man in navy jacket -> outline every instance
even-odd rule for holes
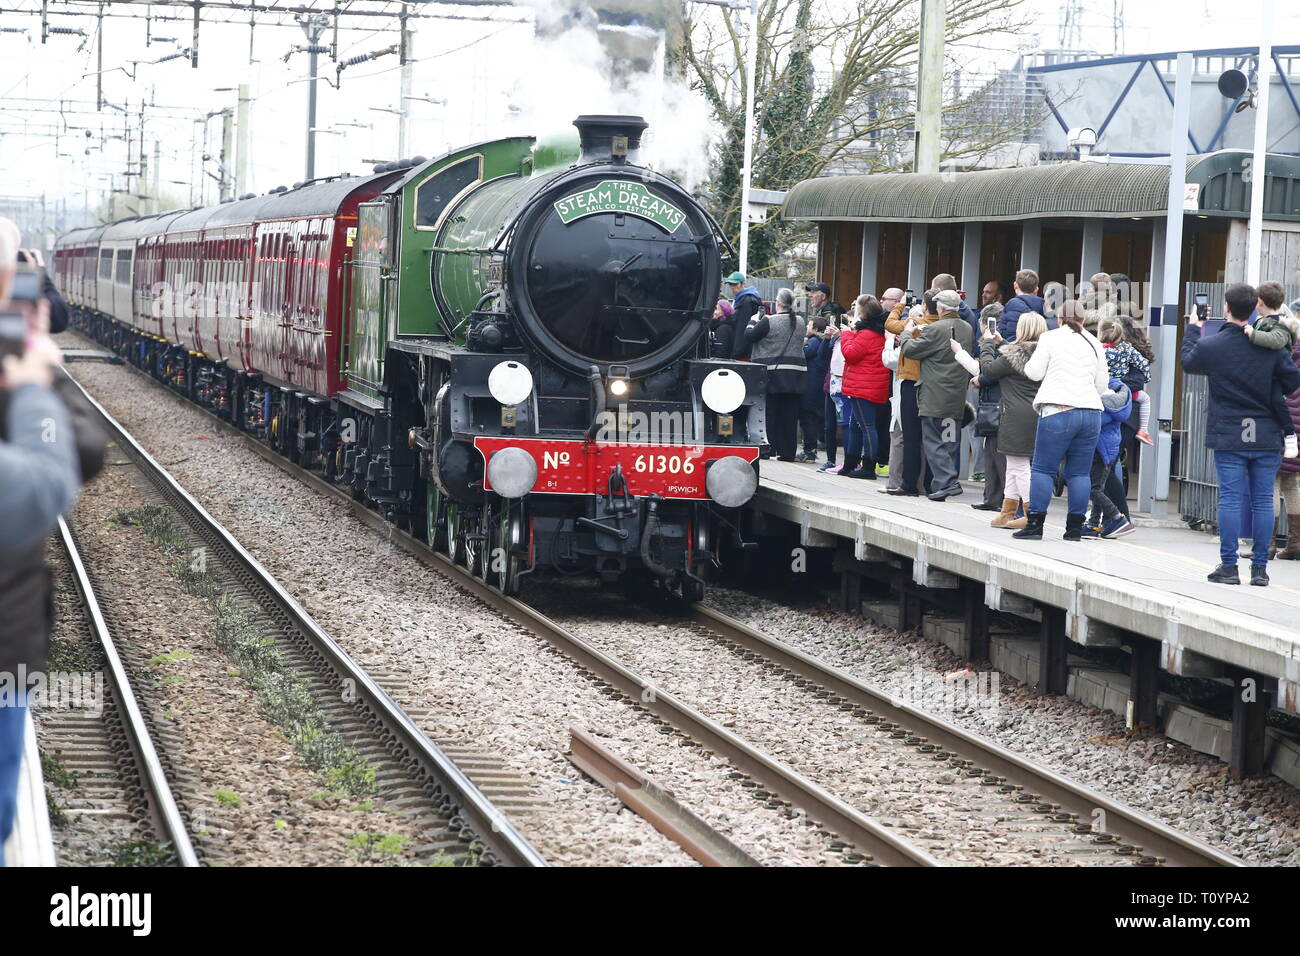
[[[1018,321],[1021,315],[1027,312],[1036,312],[1043,315],[1047,320],[1049,329],[1055,327],[1055,322],[1044,313],[1045,301],[1039,294],[1039,276],[1033,269],[1022,269],[1016,273],[1013,285],[1016,294],[1006,302],[1004,309],[999,318],[998,329],[999,333],[1006,342],[1015,341]]]
[[[1255,287],[1238,282],[1225,288],[1225,323],[1218,333],[1202,339],[1202,326],[1195,308],[1189,317],[1180,359],[1185,372],[1206,375],[1210,383],[1205,446],[1214,453],[1219,488],[1218,515],[1222,564],[1207,578],[1213,583],[1240,584],[1237,563],[1243,496],[1249,496],[1254,551],[1252,556],[1251,585],[1268,586],[1266,566],[1273,527],[1273,489],[1283,447],[1282,429],[1272,412],[1275,394],[1287,395],[1300,388],[1300,375],[1287,349],[1269,350],[1253,345],[1243,330],[1259,300]]]

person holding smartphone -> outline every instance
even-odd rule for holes
[[[1238,540],[1243,529],[1243,500],[1248,500],[1253,547],[1250,584],[1267,587],[1273,524],[1273,485],[1283,458],[1283,430],[1274,417],[1274,394],[1290,395],[1300,388],[1300,374],[1287,349],[1271,350],[1255,346],[1246,330],[1260,300],[1256,289],[1246,283],[1232,283],[1225,288],[1225,324],[1215,336],[1202,337],[1203,320],[1195,307],[1189,315],[1180,358],[1184,372],[1208,376],[1209,393],[1205,446],[1214,456],[1219,488],[1218,517],[1220,540],[1220,564],[1207,578],[1212,583],[1239,585]]]
[[[959,315],[960,298],[954,290],[930,290],[926,295],[928,312],[932,312],[935,318],[917,337],[903,340],[901,358],[922,362],[917,393],[917,410],[921,425],[923,451],[933,479],[934,487],[928,498],[940,502],[963,493],[955,461],[966,405],[965,398],[971,375],[956,362],[952,342],[969,353],[975,340],[971,328]]]

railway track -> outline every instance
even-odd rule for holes
[[[329,721],[372,763],[381,765],[377,775],[388,792],[414,813],[433,816],[425,825],[429,838],[422,848],[426,853],[436,852],[461,863],[543,866],[546,862],[453,760],[425,735],[410,716],[395,703],[374,676],[359,667],[264,568],[78,383],[78,387],[102,420],[117,448],[136,466],[168,509],[181,517],[216,567],[223,589],[237,589],[258,607],[256,623],[273,636],[291,671],[313,677]],[[339,700],[338,688],[348,689],[344,702]]]
[[[956,773],[975,778],[1006,795],[1026,819],[1072,832],[1082,854],[1117,854],[1140,866],[1239,866],[1240,861],[935,716],[890,700],[887,694],[700,604],[689,610],[695,623],[724,643],[782,673],[817,696],[850,712],[934,763],[945,761]],[[747,786],[773,810],[798,807],[834,845],[845,844],[846,859],[883,865],[941,865],[941,861],[917,843],[863,813],[833,793],[767,753],[525,603],[506,596],[351,498],[347,491],[294,464],[211,413],[205,412],[220,430],[239,437],[260,456],[301,481],[347,505],[360,520],[427,565],[437,568],[504,616],[537,635],[576,664],[580,672],[609,686],[609,692],[624,695],[662,724],[661,732],[682,735],[686,744],[700,746],[729,761]]]
[[[68,524],[60,517],[55,536],[81,604],[87,638],[100,658],[107,681],[102,700],[94,702],[94,706],[45,708],[40,712],[42,751],[55,753],[64,770],[76,780],[76,790],[83,795],[79,806],[65,812],[135,821],[138,836],[147,836],[182,868],[200,865],[152,729],[136,695],[99,602],[94,585]]]
[[[1143,865],[1242,867],[1241,861],[980,736],[971,733],[937,716],[895,699],[887,693],[720,612],[698,602],[689,608],[690,619],[701,629],[739,655],[778,672],[817,698],[847,711],[896,742],[983,785],[1047,820],[1059,824],[1098,851],[1111,851]]]

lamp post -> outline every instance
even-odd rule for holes
[[[1256,287],[1261,279],[1262,259],[1262,235],[1264,194],[1266,182],[1266,170],[1268,119],[1268,105],[1272,54],[1271,35],[1273,16],[1273,0],[1261,0],[1261,26],[1257,73],[1257,95],[1251,178],[1251,199],[1247,246],[1246,282]]]

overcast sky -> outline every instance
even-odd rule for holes
[[[215,89],[250,82],[254,95],[249,189],[259,192],[303,178],[308,58],[300,53],[282,61],[291,45],[305,42],[300,28],[258,25],[252,33],[253,64],[249,63],[249,25],[202,24],[199,70],[182,58],[158,65],[147,63],[190,44],[189,11],[171,7],[177,20],[153,23],[153,35],[179,39],[146,46],[144,20],[105,19],[105,99],[136,111],[142,98],[176,111],[147,110],[146,151],[151,157],[154,136],[163,138],[162,176],[165,193],[187,204],[203,150],[201,113],[235,103],[235,92]],[[529,116],[536,110],[554,124],[557,116],[599,110],[559,50],[538,51],[531,31],[531,13],[525,8],[446,7],[447,12],[493,18],[495,22],[427,20],[416,23],[414,93],[449,103],[408,102],[414,123],[411,153],[433,155],[447,147],[514,132],[532,132]],[[122,113],[110,108],[95,116],[95,43],[73,36],[54,36],[43,48],[39,43],[39,18],[5,14],[2,25],[28,27],[29,34],[0,34],[0,193],[63,195],[70,208],[96,207],[101,189],[124,186],[125,150]],[[317,135],[317,175],[367,169],[363,160],[396,158],[397,118],[391,111],[399,108],[400,71],[395,55],[344,70],[340,91],[321,82],[318,128],[334,131]],[[1130,0],[1124,6],[1120,53],[1140,53],[1256,44],[1259,32],[1259,2],[1250,0]],[[1024,0],[1025,32],[979,51],[952,51],[985,66],[1013,60],[1016,48],[1055,49],[1064,6],[1056,0]],[[1109,55],[1112,51],[1113,0],[1084,0],[1082,46]],[[357,18],[339,37],[341,57],[387,47],[396,36],[376,29],[379,22]],[[1277,3],[1273,43],[1300,44],[1300,4]],[[17,97],[80,101],[84,114],[66,113],[67,125],[92,128],[63,132],[56,104],[27,102]],[[51,17],[51,24],[96,30],[93,16]],[[217,154],[222,124],[217,117],[207,122],[207,151]],[[333,80],[332,64],[322,56],[322,73]],[[688,149],[700,136],[693,130],[686,134]],[[671,136],[675,128],[666,124],[659,136]],[[118,8],[142,14],[143,6]]]

